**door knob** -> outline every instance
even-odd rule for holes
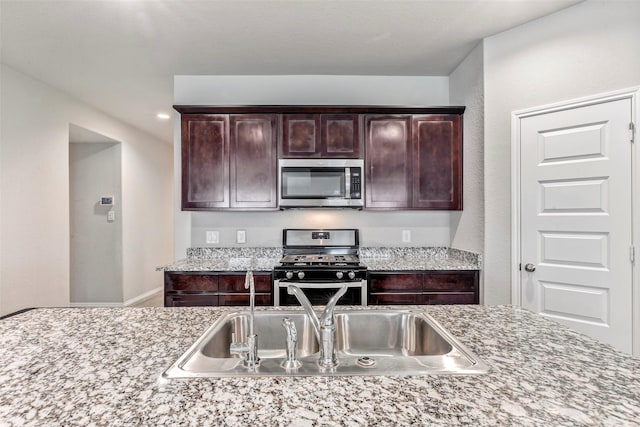
[[[525,270],[528,272],[534,272],[536,269],[535,265],[530,263],[527,263],[525,266]]]

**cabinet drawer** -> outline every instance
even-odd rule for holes
[[[199,274],[177,273],[165,273],[165,290],[169,291],[173,290],[178,291],[199,291],[216,292],[218,289],[218,276],[216,275]]]
[[[219,306],[249,306],[250,294],[234,293],[229,294],[219,294],[218,303]],[[268,306],[272,305],[271,294],[255,294],[255,306]]]
[[[469,293],[461,292],[459,293],[448,293],[426,294],[423,295],[423,304],[478,304],[477,297],[475,293]]]
[[[201,293],[203,294],[165,294],[165,307],[178,307],[201,306],[218,306],[218,295]]]
[[[219,275],[219,288],[220,292],[232,293],[233,292],[246,293],[250,292],[244,287],[245,279],[245,274],[239,275]],[[254,274],[254,284],[256,292],[264,292],[271,293],[271,274]]]
[[[472,292],[475,291],[476,285],[476,272],[470,273],[428,273],[424,275],[424,291],[468,291]]]
[[[368,302],[369,305],[415,305],[421,303],[421,295],[414,293],[402,293],[397,292],[393,293],[378,293],[370,294]]]
[[[375,273],[369,275],[368,286],[371,292],[403,291],[416,291],[418,292],[422,290],[422,274],[379,274]]]

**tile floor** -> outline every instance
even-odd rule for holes
[[[158,293],[154,295],[149,298],[132,305],[128,306],[131,307],[163,307],[164,305],[164,297],[162,292],[158,292]]]

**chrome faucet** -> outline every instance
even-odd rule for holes
[[[260,360],[258,357],[258,338],[254,331],[254,319],[255,297],[255,288],[253,275],[252,271],[247,271],[245,278],[245,289],[249,289],[250,293],[250,311],[249,330],[245,342],[236,343],[232,343],[230,347],[230,353],[235,354],[240,354],[244,355],[244,365],[248,367],[255,367],[259,364]]]
[[[347,284],[343,285],[330,299],[320,317],[316,315],[311,304],[300,288],[290,283],[287,288],[288,293],[296,296],[309,318],[314,329],[320,348],[320,357],[318,362],[321,368],[331,368],[337,366],[338,362],[335,349],[335,325],[334,310],[338,300],[347,292]]]

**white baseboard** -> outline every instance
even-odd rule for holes
[[[129,306],[134,305],[145,300],[155,296],[160,293],[164,291],[162,286],[156,288],[142,294],[136,297],[130,299],[124,302],[123,306]]]
[[[96,307],[94,308],[103,307],[122,307],[123,305],[122,303],[110,302],[97,302],[93,303],[87,302],[78,302],[72,303],[74,302],[70,303],[69,302],[69,307],[74,308],[89,308]]]
[[[89,302],[73,302],[69,304],[69,307],[74,308],[107,307],[125,307],[133,305],[155,296],[163,291],[163,287],[162,286],[144,293],[128,300],[123,303],[111,302],[97,302],[93,303]]]

